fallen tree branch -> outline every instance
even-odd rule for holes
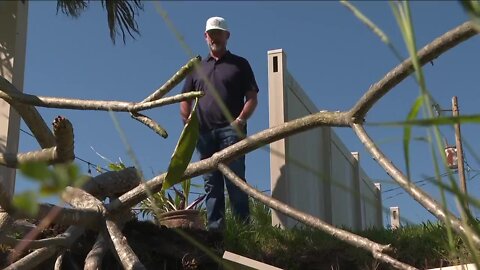
[[[138,269],[138,270],[142,269],[146,269],[140,261],[129,245],[119,226],[116,223],[116,222],[107,217],[106,222],[106,228],[109,237],[107,238],[111,244],[114,248],[118,257],[118,261],[120,262],[124,269]]]
[[[134,107],[132,112],[130,112],[131,117],[145,125],[164,138],[168,137],[167,131],[155,121],[147,116],[140,113],[138,111],[142,110],[148,102],[146,103],[140,103],[135,106]],[[190,92],[158,100],[153,102],[154,103],[162,101],[166,104],[168,99],[168,104],[170,104],[199,97],[203,97],[204,93],[200,91],[196,91],[194,92]]]
[[[8,267],[4,268],[4,270],[26,270],[33,269],[40,264],[49,258],[53,256],[58,252],[58,248],[56,247],[43,247],[45,248],[38,249],[30,253],[19,260],[9,265]]]
[[[85,258],[84,270],[93,270],[102,269],[102,264],[103,258],[108,250],[108,246],[103,235],[103,233],[100,233],[97,237],[97,238],[92,248]]]
[[[11,264],[3,270],[26,270],[33,269],[41,263],[64,249],[62,248],[64,247],[56,246],[54,247],[45,247],[34,251],[17,261]],[[83,228],[74,226],[70,226],[64,233],[57,236],[65,239],[67,246],[71,246],[74,241],[83,234],[84,230]]]
[[[101,215],[96,212],[91,210],[79,209],[65,208],[51,204],[41,203],[43,204],[39,204],[39,210],[36,215],[32,216],[25,212],[15,208],[11,208],[11,217],[14,219],[33,218],[31,219],[41,220],[48,216],[51,211],[55,208],[60,208],[59,215],[52,221],[56,224],[65,225],[75,225],[82,226],[93,229],[97,228],[98,224],[101,219]]]
[[[92,177],[86,181],[86,182],[81,188],[93,196],[101,200],[103,200],[107,197],[113,198],[121,195],[137,186],[141,181],[140,175],[136,168],[132,167],[128,167],[119,171],[112,171],[106,172],[94,177]]]
[[[226,165],[219,162],[218,167],[219,171],[231,181],[236,186],[248,195],[270,207],[309,226],[319,229],[335,237],[356,247],[361,248],[372,253],[373,256],[393,266],[398,269],[408,269],[412,270],[417,268],[401,262],[385,254],[384,251],[392,250],[391,249],[390,245],[382,245],[365,238],[344,230],[335,227],[310,214],[304,213],[278,200],[266,195],[252,187],[239,177]]]
[[[55,261],[54,268],[54,270],[60,270],[62,269],[62,265],[64,260],[64,254],[65,254],[63,251],[62,253],[58,255]]]
[[[216,169],[218,163],[228,163],[228,161],[270,143],[294,134],[320,126],[338,126],[347,127],[351,122],[351,118],[349,114],[345,112],[333,112],[323,111],[314,114],[299,118],[265,130],[244,139],[243,140],[216,153],[211,157],[207,159],[189,164],[181,179],[186,179],[201,175],[205,173]],[[113,213],[119,210],[132,207],[143,200],[147,197],[146,187],[153,193],[160,191],[165,177],[167,173],[163,173],[129,191],[110,203],[106,207],[109,213]]]
[[[377,101],[399,83],[415,71],[411,60],[407,59],[390,71],[379,81],[371,86],[368,90],[353,107],[350,111],[352,115],[356,120],[356,123],[361,123],[366,114]],[[445,52],[477,34],[472,22],[468,21],[447,32],[422,48],[417,54],[420,64],[423,65],[433,60]]]
[[[172,96],[154,100],[152,101],[141,103],[136,103],[131,110],[132,111],[141,111],[149,109],[158,107],[172,104],[181,102],[182,101],[192,100],[196,98],[200,98],[204,96],[204,92],[200,91],[190,91],[192,92],[183,93]]]
[[[37,249],[50,246],[62,246],[66,247],[66,242],[65,238],[60,237],[56,237],[36,240],[32,240],[18,239],[8,236],[4,236],[0,235],[0,243],[13,247],[20,244],[24,245],[27,249]]]
[[[356,124],[352,124],[352,128],[361,141],[377,163],[409,194],[428,211],[441,221],[452,226],[453,230],[462,235],[466,235],[466,231],[461,221],[452,213],[444,208],[437,202],[411,181],[386,157],[371,139],[366,132],[363,126]],[[477,247],[480,247],[480,238],[475,234],[470,234]]]
[[[52,146],[51,148],[43,149],[36,151],[32,151],[25,153],[11,154],[13,153],[0,153],[0,165],[5,166],[11,168],[19,168],[21,164],[32,162],[46,162],[48,165],[65,162],[56,158],[57,148]]]
[[[155,108],[179,102],[185,100],[190,100],[203,95],[203,93],[198,91],[180,94],[170,97],[149,102],[141,103],[134,102],[116,101],[90,100],[59,97],[49,97],[26,94],[19,92],[11,92],[5,91],[5,88],[0,88],[0,98],[1,98],[10,103],[17,103],[40,107],[64,109],[85,110],[110,111],[124,112],[139,111]]]
[[[201,58],[200,56],[196,56],[190,60],[182,67],[165,83],[158,89],[153,93],[142,101],[141,103],[149,102],[155,100],[156,100],[162,97],[166,94],[183,80],[187,74],[191,72],[196,65],[201,62]]]
[[[120,264],[126,269],[145,269],[145,268],[128,244],[127,240],[123,235],[120,228],[122,227],[122,220],[115,221],[111,216],[107,216],[105,222],[105,238],[107,238],[111,245],[111,250],[116,253]],[[103,203],[89,193],[77,188],[67,187],[64,193],[62,193],[62,198],[73,206],[88,209],[97,209],[97,211],[105,215],[106,213]]]

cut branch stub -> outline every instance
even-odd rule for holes
[[[73,128],[71,122],[67,119],[61,116],[59,116],[54,119],[53,126],[53,130],[55,137],[57,154],[57,158],[61,161],[71,161],[75,158],[74,149],[74,137]]]
[[[0,153],[0,165],[12,168],[19,168],[21,164],[32,162],[44,162],[48,164],[54,164],[63,163],[71,161],[75,158],[74,151],[73,128],[69,120],[63,117],[59,116],[53,121],[54,138],[56,146],[31,152],[15,154],[9,153]]]

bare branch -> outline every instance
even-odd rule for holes
[[[4,270],[26,270],[33,269],[44,261],[56,254],[58,252],[58,248],[56,247],[43,247],[45,248],[38,249],[34,251],[17,261],[9,265],[8,267],[4,268]]]
[[[366,148],[377,162],[397,183],[429,212],[433,214],[439,220],[452,226],[453,230],[462,235],[466,235],[466,231],[461,221],[452,213],[444,208],[437,202],[411,181],[385,156],[371,139],[361,125],[357,124],[352,124],[352,128]],[[480,247],[480,240],[477,234],[470,234],[477,247]]]
[[[64,201],[76,208],[92,210],[99,212],[103,215],[105,214],[102,202],[87,192],[81,189],[73,187],[67,186],[61,196]]]
[[[0,243],[13,247],[17,245],[22,244],[26,246],[26,248],[31,249],[37,249],[45,247],[58,246],[62,246],[67,247],[67,242],[64,237],[59,237],[49,238],[37,240],[32,240],[16,239],[12,237],[8,236],[4,236],[0,235]]]
[[[121,224],[124,220],[120,219],[115,221],[111,217],[107,217],[105,224],[105,228],[111,244],[112,246],[112,251],[116,252],[118,256],[119,262],[123,265],[124,269],[146,269],[141,263],[138,258],[128,244],[126,239],[121,232]],[[90,209],[96,209],[100,212],[105,214],[106,212],[102,202],[88,193],[78,188],[67,187],[65,191],[62,195],[63,199],[75,207]]]
[[[277,140],[320,126],[349,126],[351,121],[348,113],[344,112],[331,112],[323,111],[294,120],[285,123],[262,131],[216,153],[211,157],[207,159],[189,164],[182,178],[185,179],[194,177],[216,169],[218,163],[227,163],[237,157]],[[145,187],[146,184],[152,192],[158,192],[161,188],[166,172],[144,183],[126,193],[106,206],[109,213],[115,212],[121,209],[132,207],[143,200],[147,197]]]
[[[107,197],[113,198],[121,195],[137,186],[141,181],[139,173],[134,167],[129,167],[119,171],[112,171],[103,173],[90,179],[83,185],[82,189],[97,198],[101,200],[105,199]]]
[[[248,195],[270,207],[309,226],[319,229],[335,237],[356,247],[361,248],[370,252],[379,259],[392,265],[399,269],[416,269],[416,268],[398,261],[383,253],[384,251],[391,250],[390,245],[382,245],[365,238],[344,230],[335,227],[325,222],[318,218],[306,213],[300,211],[278,200],[266,195],[252,187],[234,173],[229,167],[222,163],[218,163],[218,168],[232,183]],[[382,254],[382,257],[377,255]]]
[[[62,253],[58,255],[55,261],[54,268],[54,270],[61,270],[62,268],[63,261],[64,259],[64,254],[65,254],[63,251]]]
[[[146,269],[140,261],[129,245],[118,224],[109,218],[107,218],[106,223],[106,228],[108,232],[109,238],[108,238],[111,243],[114,247],[119,261],[122,265],[124,269]]]
[[[88,254],[85,260],[84,270],[93,270],[102,269],[102,262],[103,258],[108,250],[107,242],[106,242],[104,236],[103,238],[103,233],[100,233],[97,237],[96,241],[93,246],[91,250]]]
[[[33,217],[26,213],[17,209],[11,208],[11,217],[15,219],[28,218],[34,218],[38,220],[44,219],[55,208],[60,208],[59,215],[52,221],[56,224],[67,225],[73,225],[84,226],[88,228],[95,229],[100,221],[101,215],[95,211],[82,209],[63,208],[55,205],[49,204],[40,204],[38,213]]]
[[[141,111],[153,108],[155,108],[163,106],[181,102],[182,101],[192,100],[196,98],[199,98],[204,96],[204,92],[200,91],[193,91],[191,92],[190,92],[179,94],[172,96],[154,100],[153,101],[137,103],[133,107],[130,111]]]
[[[167,131],[156,122],[147,116],[139,113],[137,112],[131,112],[130,114],[132,118],[140,122],[145,125],[151,129],[156,133],[160,135],[161,137],[166,138],[168,137],[168,135]]]
[[[4,87],[0,83],[0,98],[1,98],[10,103],[21,103],[39,107],[64,109],[85,110],[114,111],[122,112],[139,111],[155,108],[171,104],[185,100],[190,100],[203,95],[203,93],[199,91],[181,94],[149,102],[142,103],[119,101],[113,101],[91,100],[58,97],[48,97],[26,94],[19,92],[12,92],[6,91]]]
[[[196,65],[201,61],[201,56],[197,56],[188,61],[189,62],[182,67],[165,83],[158,89],[153,93],[142,101],[141,103],[143,103],[151,101],[156,100],[162,97],[166,94],[183,80],[187,74],[191,72]]]
[[[9,265],[5,270],[26,270],[33,269],[41,263],[56,254],[63,249],[59,245],[54,247],[47,247],[36,250],[26,256],[15,262]],[[79,237],[84,233],[84,229],[76,226],[70,226],[64,233],[57,236],[57,237],[65,239],[67,247],[69,246]]]
[[[50,164],[63,163],[63,161],[56,159],[56,147],[52,147],[50,148],[44,149],[36,151],[30,151],[32,152],[14,154],[10,153],[0,153],[0,165],[5,166],[11,168],[18,168],[21,164],[29,162],[44,162],[50,165]]]
[[[36,139],[39,143],[42,148],[46,148],[55,146],[55,141],[54,137],[52,133],[43,119],[35,107],[29,105],[21,104],[15,101],[5,99],[20,115],[34,135]],[[0,95],[4,93],[8,95],[22,94],[16,87],[7,80],[0,75]]]
[[[395,86],[408,76],[415,70],[410,59],[407,59],[388,73],[379,81],[370,87],[370,88],[359,100],[350,111],[358,124],[359,123],[363,122],[363,119],[372,106],[382,97]],[[477,34],[472,22],[466,22],[461,25],[447,32],[424,47],[417,53],[421,66],[433,60],[448,50]]]

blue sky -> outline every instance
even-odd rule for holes
[[[282,48],[287,54],[288,68],[319,110],[347,110],[362,96],[365,91],[398,63],[392,52],[347,9],[337,2],[262,2],[247,1],[241,2],[205,2],[169,1],[161,3],[161,7],[153,2],[145,2],[145,11],[140,13],[138,20],[141,36],[136,40],[128,39],[126,44],[119,42],[114,46],[109,37],[105,12],[99,3],[92,1],[88,10],[77,20],[56,12],[56,1],[30,1],[24,92],[37,95],[106,100],[140,101],[160,86],[195,54],[206,55],[208,51],[203,38],[205,20],[213,15],[227,18],[231,31],[229,50],[250,60],[260,89],[258,108],[249,122],[249,133],[253,134],[268,127],[267,50]],[[428,89],[444,109],[451,109],[451,96],[458,95],[461,114],[478,114],[478,74],[480,38],[477,36],[446,53],[424,68]],[[38,108],[45,120],[50,123],[57,114],[71,119],[75,132],[75,152],[78,157],[102,166],[108,165],[90,147],[112,160],[122,159],[128,166],[133,164],[108,112],[59,110]],[[166,170],[170,157],[182,128],[177,104],[145,112],[169,131],[169,139],[163,139],[124,113],[115,113],[147,179]],[[438,36],[465,21],[467,17],[457,2],[413,2],[411,8],[419,49]],[[420,91],[412,78],[408,78],[382,99],[367,115],[367,122],[398,121],[404,119]],[[388,2],[353,2],[356,6],[385,32],[403,55],[407,54],[400,32]],[[402,128],[366,126],[371,137],[379,142],[382,150],[403,170]],[[400,190],[383,193],[384,207],[400,206],[401,215],[413,224],[434,218],[408,195],[397,195]],[[261,149],[247,155],[247,180],[261,190],[270,190],[268,149]],[[362,166],[371,178],[391,182],[388,176],[373,160],[349,128],[334,129],[350,150],[360,152]],[[429,147],[425,142],[413,140],[411,161],[414,181],[434,174]],[[479,152],[480,148],[476,140],[480,130],[478,125],[462,125],[462,134],[474,151]],[[20,151],[36,150],[39,146],[33,138],[21,132]],[[159,14],[159,9],[163,9],[187,45],[183,46]],[[480,169],[480,163],[467,150],[466,157],[471,169],[470,178]],[[16,187],[17,193],[32,187],[32,183],[18,174]],[[467,183],[470,193],[478,197],[480,177],[475,177]],[[441,128],[449,143],[454,144],[454,134],[452,128]],[[437,188],[430,183],[422,187],[439,200]],[[413,136],[426,136],[425,128],[414,128]],[[396,186],[385,182],[383,186],[384,191]],[[79,161],[83,171],[87,172],[87,165]],[[180,85],[170,93],[180,93]],[[450,199],[449,206],[455,207]]]

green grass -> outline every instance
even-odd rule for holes
[[[238,223],[227,210],[226,228],[224,241],[224,246],[226,250],[285,269],[393,269],[388,266],[375,260],[370,254],[361,249],[353,247],[319,230],[299,226],[292,229],[283,229],[271,226],[270,211],[260,203],[251,201],[252,224],[246,225]],[[401,261],[421,269],[472,262],[471,255],[460,237],[454,235],[455,250],[451,251],[449,247],[445,225],[438,223],[427,223],[417,225],[411,225],[394,230],[384,229],[372,229],[355,233],[383,244],[391,244],[394,249],[391,255]]]

